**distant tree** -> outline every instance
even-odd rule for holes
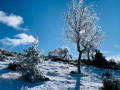
[[[49,52],[48,51],[48,56],[55,56],[63,58],[68,58],[69,59],[73,57],[71,56],[73,55],[69,54],[70,49],[67,47],[58,47],[60,48],[56,48]]]
[[[75,43],[77,47],[77,51],[79,52],[78,63],[78,73],[81,73],[80,66],[81,58],[82,54],[86,52],[86,51],[90,49],[87,48],[91,45],[89,44],[92,43],[93,45],[96,44],[91,42],[95,42],[97,41],[97,38],[101,38],[102,37],[98,36],[100,31],[96,31],[100,28],[99,27],[97,24],[97,21],[100,19],[98,18],[96,13],[94,13],[94,11],[92,7],[93,6],[92,4],[88,5],[85,5],[83,2],[83,0],[79,0],[79,2],[76,1],[78,0],[72,0],[70,4],[67,4],[68,8],[68,10],[64,13],[64,17],[68,25],[67,29],[64,30],[66,38],[66,40],[70,43]]]
[[[30,47],[26,50],[23,51],[25,52],[21,53],[23,54],[18,56],[18,60],[20,63],[21,67],[20,68],[18,67],[19,70],[22,71],[22,75],[29,81],[31,82],[35,82],[39,80],[44,80],[45,78],[41,71],[40,70],[38,66],[38,64],[42,62],[42,53],[37,49],[36,48],[38,44],[38,39],[36,38],[37,39],[33,42],[33,46]]]

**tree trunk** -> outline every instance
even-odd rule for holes
[[[88,62],[87,63],[89,66],[90,62],[90,50],[88,50],[87,53]]]
[[[81,64],[81,57],[82,53],[80,52],[79,51],[78,63],[78,73],[81,73],[80,62]]]
[[[93,52],[94,52],[92,49],[92,61],[94,58]]]
[[[87,53],[88,61],[90,61],[90,54],[89,56],[90,52],[89,49]]]
[[[82,51],[80,49],[80,44],[79,46],[80,40],[78,40],[77,43],[77,51],[79,52],[78,63],[78,68],[77,66],[78,70],[78,73],[81,73],[81,68],[80,67],[81,61]]]

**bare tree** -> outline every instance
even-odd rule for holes
[[[64,17],[68,25],[67,29],[64,30],[66,38],[66,40],[70,43],[76,43],[77,49],[78,53],[79,51],[78,64],[78,73],[81,73],[80,67],[81,57],[84,52],[86,52],[87,49],[90,44],[91,43],[96,41],[96,38],[94,36],[97,36],[95,35],[100,33],[95,31],[98,29],[98,25],[96,24],[99,19],[94,11],[92,7],[93,6],[92,4],[86,5],[83,3],[83,0],[79,0],[78,3],[76,0],[72,0],[70,4],[67,4],[68,8],[68,10],[64,13]],[[98,36],[97,38],[99,38]],[[94,32],[96,33],[93,33]],[[92,37],[93,36],[93,39]]]

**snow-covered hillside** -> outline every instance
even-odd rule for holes
[[[51,80],[49,81],[43,82],[31,83],[25,82],[23,78],[22,78],[20,73],[19,72],[15,72],[10,70],[6,68],[8,64],[9,63],[13,61],[14,60],[9,60],[11,61],[0,61],[0,90],[27,90],[25,89],[30,90],[98,90],[101,85],[102,87],[102,77],[101,77],[105,70],[103,69],[99,69],[95,67],[91,66],[87,67],[88,66],[82,66],[82,74],[70,74],[70,72],[76,70],[76,67],[72,65],[68,64],[65,64],[61,62],[57,62],[49,60],[43,61],[43,63],[39,65],[42,71],[45,75],[47,77]],[[120,76],[119,72],[117,70],[115,74],[118,76]]]

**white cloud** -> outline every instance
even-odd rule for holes
[[[13,15],[15,14],[6,15],[6,13],[2,11],[0,11],[0,22],[5,24],[9,26],[15,28],[13,29],[22,30],[26,31],[28,29],[24,28],[21,28],[21,24],[25,23],[24,22],[22,17],[21,16]]]
[[[4,43],[6,45],[16,46],[20,45],[24,45],[29,44],[33,42],[34,42],[35,38],[31,35],[28,35],[24,33],[19,34],[13,36],[19,39],[11,39],[7,37],[3,39],[0,40],[0,42]]]

